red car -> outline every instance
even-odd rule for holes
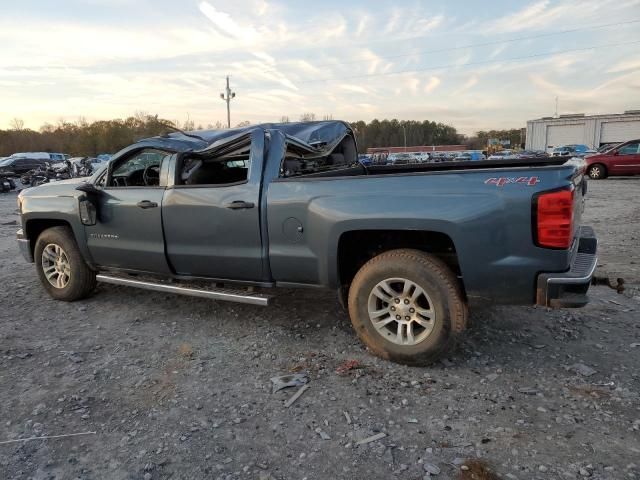
[[[640,175],[640,140],[632,140],[616,146],[610,150],[604,152],[586,156],[585,159],[587,163],[587,173],[591,179],[603,179],[608,176],[627,175]]]

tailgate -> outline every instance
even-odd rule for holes
[[[585,203],[585,197],[587,190],[587,176],[585,175],[586,165],[584,161],[576,162],[576,169],[572,179],[573,184],[575,188],[574,193],[573,218],[574,218],[573,225],[573,233],[574,243],[572,246],[572,250],[577,248],[577,238],[579,235],[582,222],[582,215],[584,211]]]

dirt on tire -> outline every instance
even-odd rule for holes
[[[427,365],[435,361],[456,345],[456,340],[466,327],[467,309],[458,280],[445,263],[436,257],[417,250],[399,249],[383,253],[370,260],[358,271],[351,284],[349,295],[349,313],[354,330],[371,351],[382,358],[409,365]],[[435,327],[429,336],[419,344],[408,347],[395,345],[381,336],[372,325],[367,312],[367,301],[372,288],[382,279],[400,276],[416,282],[427,291],[434,302],[435,320]]]

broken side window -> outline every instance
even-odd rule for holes
[[[346,135],[329,153],[323,154],[310,154],[292,144],[288,146],[286,153],[281,165],[280,172],[280,178],[286,178],[316,174],[317,176],[339,174],[351,175],[361,173],[362,168],[359,164],[355,142],[352,136]]]

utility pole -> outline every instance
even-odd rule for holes
[[[227,118],[228,128],[232,127],[231,126],[230,117],[230,103],[231,99],[235,98],[235,92],[232,92],[229,85],[229,76],[226,76],[226,87],[225,92],[220,94],[220,98],[226,101],[227,109]]]

